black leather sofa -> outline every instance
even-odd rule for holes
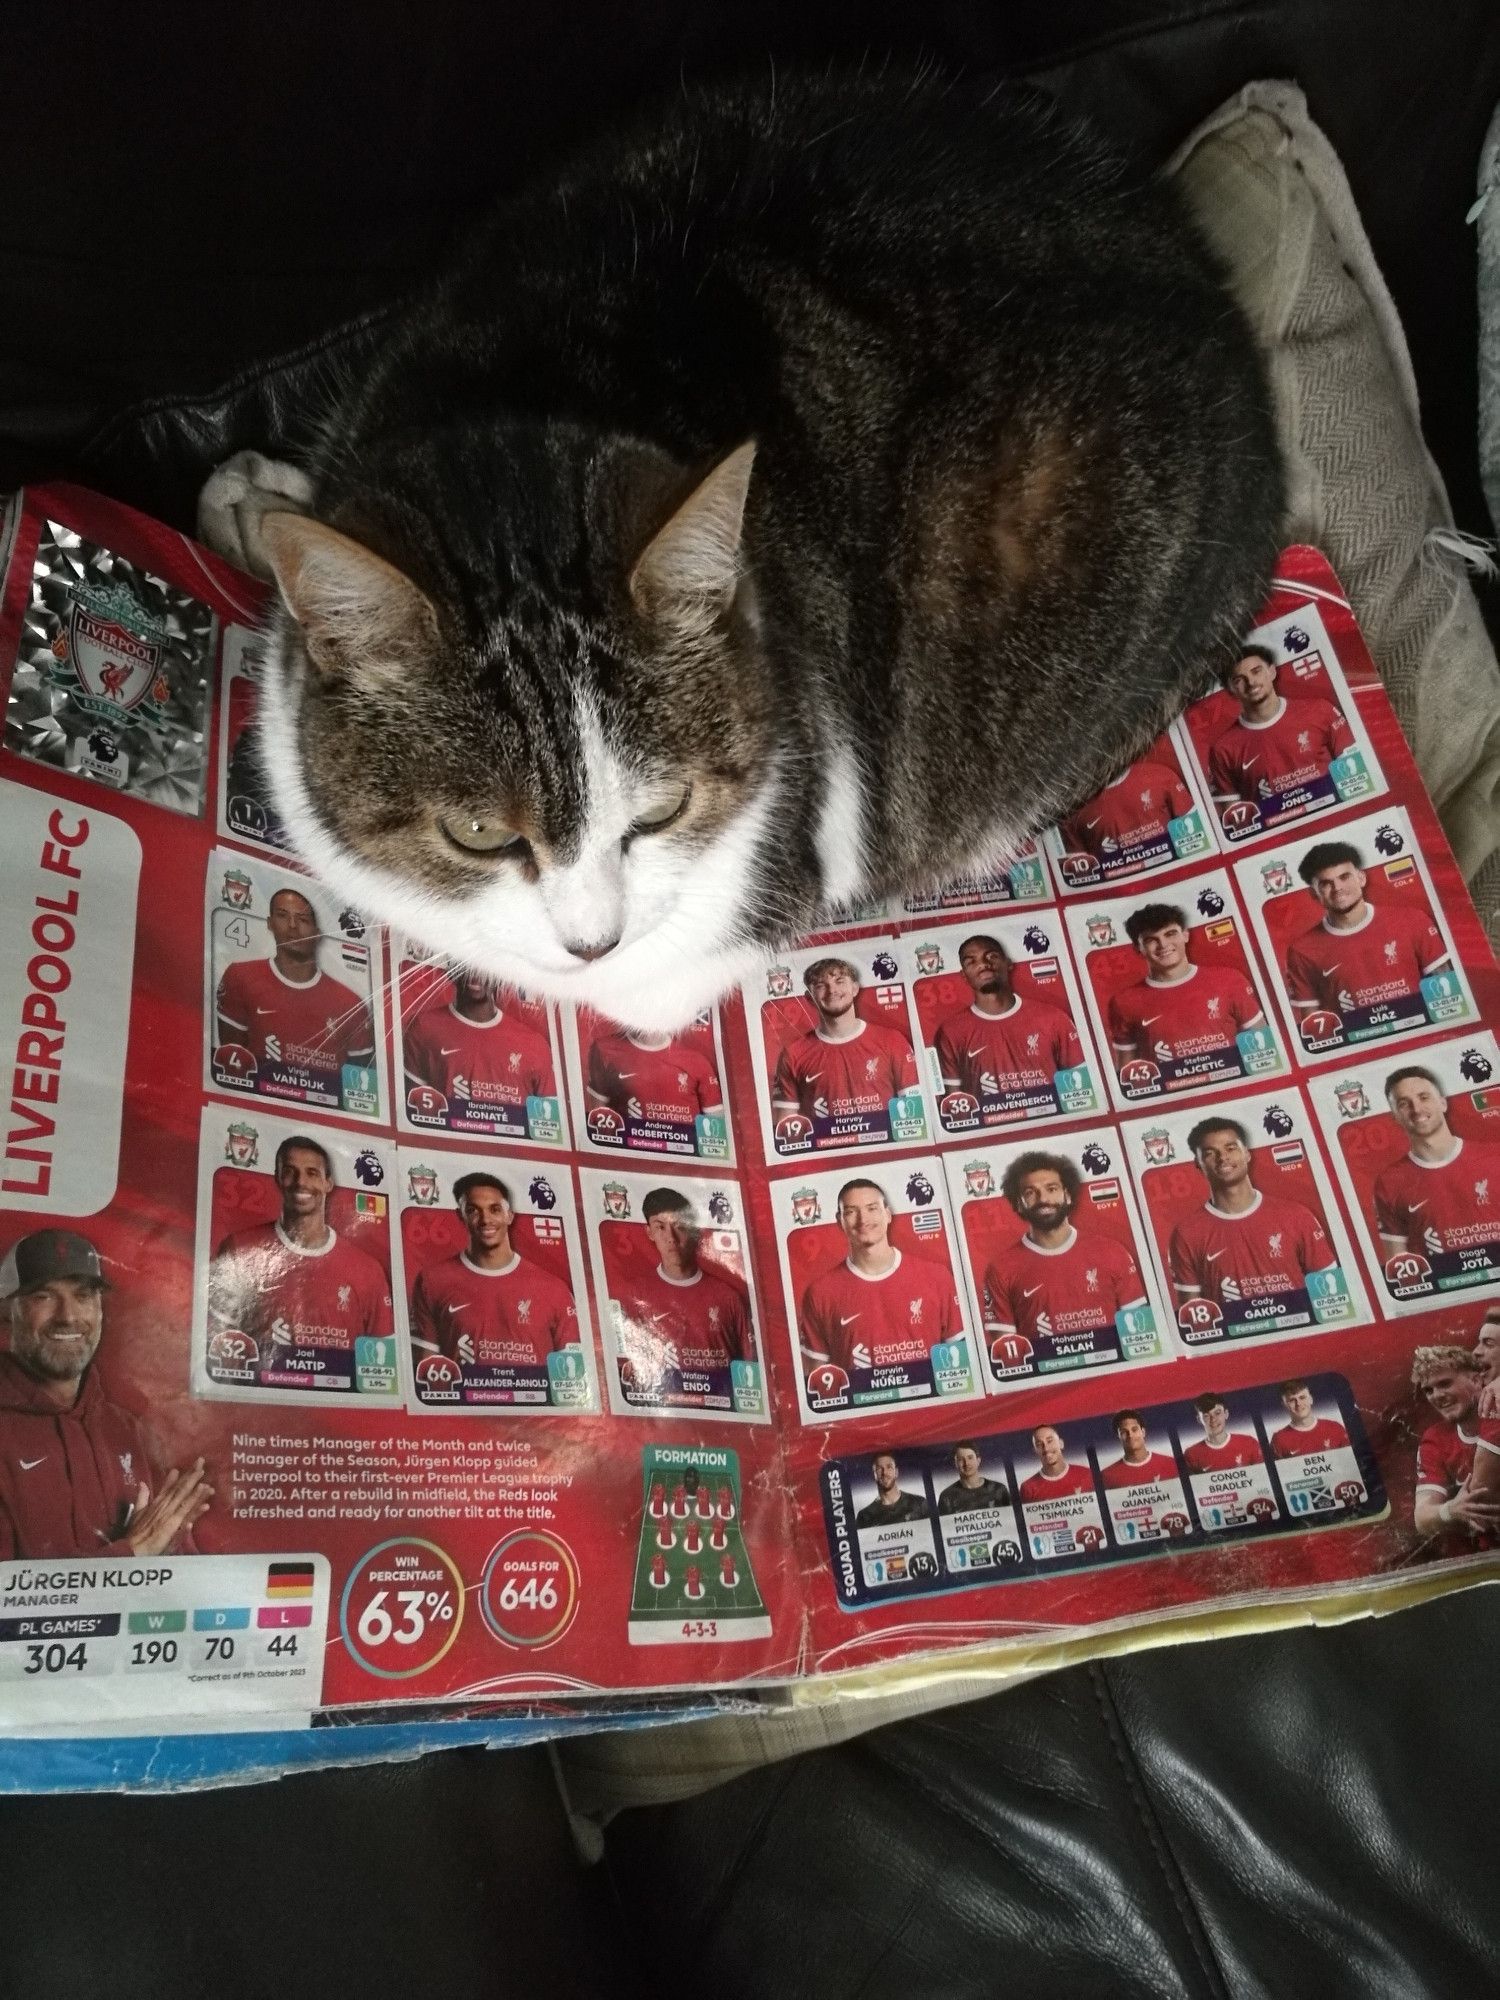
[[[1209,1995],[1468,2000],[1500,1991],[1500,1890],[1485,1827],[1500,1773],[1492,1691],[1500,1658],[1500,1595],[1484,1589],[1381,1622],[1172,1650],[1073,1672],[746,1776],[699,1799],[614,1820],[602,1869],[576,1861],[545,1751],[472,1753],[189,1798],[0,1799],[0,1988],[19,1995],[395,1994],[817,1996],[817,2000]],[[727,62],[922,50],[980,69],[1034,74],[1152,159],[1249,78],[1295,76],[1340,155],[1407,331],[1431,441],[1463,528],[1488,533],[1475,465],[1474,254],[1463,224],[1484,125],[1500,92],[1500,21],[1490,0],[969,0],[839,7],[830,0],[595,0],[567,11],[431,1],[424,10],[158,7],[104,16],[15,9],[0,30],[0,244],[7,303],[0,339],[0,485],[66,475],[188,526],[206,470],[239,446],[296,447],[309,375],[358,354],[363,328],[421,278],[468,215],[620,104]]]

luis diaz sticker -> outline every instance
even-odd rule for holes
[[[383,994],[377,942],[358,913],[343,907],[311,879],[253,857],[218,848],[209,855],[206,882],[206,1082],[211,1089],[261,1097],[295,1100],[358,1118],[379,1119],[384,1113],[380,1077],[383,1036]]]
[[[939,1160],[919,1158],[881,1164],[870,1174],[847,1168],[774,1183],[771,1192],[788,1323],[793,1339],[804,1421],[825,1421],[880,1407],[972,1398],[984,1394],[962,1289],[953,1262],[954,1240]]]
[[[1500,1295],[1500,1049],[1489,1032],[1320,1073],[1309,1085],[1345,1193],[1358,1222],[1385,1310],[1398,1315],[1428,1310],[1431,1306]]]
[[[596,1296],[602,1318],[611,1407],[621,1415],[696,1410],[747,1421],[769,1422],[759,1316],[745,1234],[743,1195],[736,1180],[682,1174],[673,1161],[670,1174],[648,1175],[584,1170],[581,1177]]]
[[[408,943],[401,948],[398,966],[398,1039],[402,1073],[401,1124],[410,1131],[460,1134],[555,1148],[566,1144],[553,1018],[547,1006],[478,972],[422,956]]]
[[[1296,1046],[1311,1058],[1326,1057],[1358,1044],[1400,1039],[1477,1019],[1477,1009],[1409,817],[1397,807],[1239,862],[1235,871],[1268,963],[1274,968],[1277,999]]]
[[[1121,1109],[1156,1098],[1197,1093],[1230,1082],[1284,1074],[1288,1065],[1249,952],[1227,874],[1218,871],[1172,885],[1157,898],[1119,898],[1073,906],[1066,913],[1096,1032],[1111,1053],[1111,1087]]]
[[[727,1447],[654,1445],[643,1450],[643,1498],[629,1613],[628,1640],[634,1646],[755,1640],[771,1637],[772,1622],[753,1573],[743,1528],[738,1454]]]
[[[494,1154],[420,1153],[404,1149],[397,1153],[401,1281],[397,1288],[410,1342],[414,1409],[430,1412],[515,1408],[535,1412],[596,1410],[598,1405],[574,1193],[567,1170]]]
[[[1194,1352],[1239,1339],[1357,1325],[1371,1317],[1368,1302],[1331,1190],[1317,1134],[1295,1089],[1228,1099],[1223,1111],[1174,1109],[1123,1124],[1122,1137],[1146,1215],[1155,1262],[1173,1306],[1179,1340]]]
[[[272,1117],[259,1109],[206,1105],[202,1114],[193,1321],[194,1393],[217,1398],[380,1407],[398,1402],[404,1377],[393,1315],[389,1207],[396,1163],[392,1148],[364,1135]]]
[[[1095,796],[1047,834],[1045,843],[1064,894],[1081,893],[1107,883],[1133,878],[1216,853],[1212,819],[1190,764],[1169,731]]]
[[[649,1035],[631,1031],[584,1008],[565,1008],[562,1016],[580,1143],[588,1150],[608,1153],[672,1154],[726,1165],[733,1160],[731,1126],[722,1083],[724,1068],[717,1009],[706,1009],[680,1032]]]
[[[971,1291],[982,1324],[992,1384],[1023,1384],[1045,1375],[1160,1359],[1171,1351],[1129,1180],[1114,1129],[1101,1129],[950,1153],[945,1161],[951,1203],[958,1215]]]

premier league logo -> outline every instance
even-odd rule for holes
[[[792,996],[793,984],[790,968],[783,966],[774,966],[767,971],[767,989],[769,997],[778,999]]]
[[[1170,1133],[1164,1128],[1152,1128],[1141,1135],[1142,1149],[1147,1163],[1154,1166],[1169,1163],[1176,1157]]]
[[[91,757],[102,764],[113,764],[119,755],[119,741],[108,729],[100,728],[90,732],[87,739],[87,747]]]
[[[1284,894],[1293,888],[1293,877],[1285,859],[1277,858],[1262,864],[1263,889],[1266,895],[1273,896]]]
[[[258,1129],[243,1123],[234,1123],[227,1128],[225,1154],[226,1162],[240,1168],[253,1168],[258,1162]]]
[[[993,1196],[995,1189],[993,1170],[988,1163],[976,1161],[965,1164],[964,1170],[966,1195],[975,1199],[985,1199]]]
[[[1300,627],[1292,626],[1287,628],[1283,636],[1283,644],[1288,653],[1297,654],[1305,651],[1311,643],[1309,635]]]
[[[408,1187],[410,1200],[417,1206],[435,1206],[439,1200],[439,1182],[436,1170],[424,1164],[419,1164],[408,1168]]]
[[[1340,1116],[1347,1119],[1367,1116],[1370,1110],[1370,1102],[1363,1084],[1355,1080],[1344,1080],[1335,1085],[1334,1095]]]
[[[353,940],[362,939],[365,935],[367,926],[363,917],[351,907],[347,907],[340,911],[337,920],[340,929],[344,935]]]
[[[252,879],[241,870],[231,869],[224,873],[221,891],[221,899],[224,904],[232,908],[246,909],[252,906],[254,887]]]
[[[1459,1064],[1460,1072],[1466,1081],[1476,1085],[1481,1085],[1489,1081],[1493,1074],[1493,1064],[1479,1051],[1473,1048],[1464,1051]]]
[[[160,702],[171,693],[161,673],[166,628],[149,614],[125,584],[93,589],[75,587],[65,647],[89,705],[124,714],[136,709],[149,695]]]
[[[377,1154],[372,1150],[366,1148],[356,1158],[354,1164],[354,1174],[364,1187],[379,1187],[385,1179],[385,1169]]]
[[[934,1191],[931,1181],[922,1171],[916,1170],[910,1175],[906,1184],[906,1195],[908,1200],[919,1206],[926,1206],[933,1201]]]
[[[1211,918],[1221,916],[1226,906],[1223,899],[1213,888],[1205,888],[1199,895],[1196,902],[1196,908],[1201,915]]]
[[[538,1175],[531,1180],[528,1187],[528,1197],[534,1207],[541,1211],[548,1212],[555,1209],[557,1201],[556,1193],[548,1180],[544,1176]]]
[[[917,972],[924,975],[940,973],[944,969],[941,948],[934,944],[920,944],[915,949],[915,960]]]
[[[1274,1138],[1285,1138],[1294,1131],[1294,1122],[1290,1114],[1280,1104],[1274,1104],[1265,1111],[1262,1123],[1266,1133]]]
[[[894,980],[898,973],[897,961],[889,951],[883,951],[876,954],[871,961],[872,975],[879,980]]]
[[[821,1207],[817,1190],[811,1187],[803,1187],[793,1191],[790,1198],[793,1222],[799,1225],[818,1223],[821,1219]]]
[[[1050,937],[1039,925],[1033,924],[1028,927],[1023,936],[1023,943],[1028,953],[1035,955],[1050,950]]]
[[[1112,945],[1118,940],[1112,919],[1107,916],[1095,916],[1087,919],[1087,940],[1090,948],[1097,949]]]
[[[707,1207],[710,1218],[720,1227],[726,1227],[734,1221],[734,1211],[732,1203],[724,1190],[715,1188],[708,1197]]]
[[[1404,841],[1398,830],[1386,823],[1378,828],[1374,837],[1374,845],[1381,854],[1387,856],[1395,856],[1403,851]]]
[[[606,1183],[601,1191],[604,1213],[607,1218],[617,1220],[630,1219],[631,1210],[628,1190],[620,1183]]]
[[[1080,1158],[1081,1163],[1090,1175],[1101,1175],[1109,1170],[1111,1163],[1110,1155],[1096,1142],[1091,1141],[1082,1151]]]

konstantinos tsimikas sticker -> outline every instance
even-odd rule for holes
[[[216,637],[214,618],[207,605],[67,527],[43,520],[7,710],[5,745],[23,756],[173,810],[196,815],[203,810],[206,775],[206,731]]]

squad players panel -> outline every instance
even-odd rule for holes
[[[678,1033],[648,1035],[635,1032],[587,1009],[568,1006],[561,1011],[577,1142],[582,1150],[603,1156],[668,1155],[719,1165],[734,1163],[732,1122],[724,1088],[725,1071],[718,1008],[707,1008]]]
[[[1102,1127],[948,1153],[944,1162],[951,1206],[956,1215],[972,1309],[980,1328],[990,1387],[1023,1386],[1042,1378],[1159,1360],[1176,1352],[1115,1129]]]
[[[1083,1008],[1056,912],[991,916],[980,923],[917,929],[901,941],[895,955],[910,991],[937,1130],[952,1135],[1087,1115],[1103,1108],[1105,1086],[1087,1032]]]
[[[1386,792],[1385,777],[1317,606],[1310,602],[1253,630],[1220,689],[1190,705],[1177,729],[1211,798],[1223,843],[1234,848]]]
[[[1396,806],[1238,862],[1234,871],[1272,979],[1275,998],[1292,1047],[1306,1060],[1330,1059],[1363,1043],[1407,1040],[1440,1027],[1458,1032],[1479,1018],[1477,1005],[1407,812]]]
[[[307,875],[218,847],[209,854],[205,886],[205,1086],[212,1091],[305,1105],[361,1119],[384,1120],[390,1110],[384,1082],[384,989],[379,934]]]
[[[909,1001],[894,939],[878,938],[831,948],[811,947],[789,952],[744,987],[748,1034],[767,1156],[774,1160],[926,1142],[929,1134]]]
[[[819,1423],[872,1412],[975,1398],[985,1393],[976,1332],[958,1262],[958,1246],[945,1191],[942,1163],[935,1157],[859,1163],[772,1183],[771,1196],[786,1317],[803,1421]]]
[[[574,1181],[567,1165],[496,1154],[401,1148],[397,1153],[397,1317],[410,1351],[411,1407],[425,1414],[591,1413],[600,1406]]]
[[[1399,1315],[1500,1295],[1500,1052],[1493,1034],[1485,1032],[1322,1072],[1307,1084],[1371,1271],[1376,1296],[1387,1312]]]
[[[618,1414],[642,1416],[697,1413],[727,1420],[770,1422],[761,1316],[755,1290],[743,1193],[736,1179],[686,1174],[671,1160],[653,1174],[580,1169],[581,1194],[611,1409]]]
[[[390,1198],[395,1176],[395,1150],[383,1140],[248,1108],[210,1104],[203,1108],[200,1138],[192,1340],[194,1393],[218,1399],[367,1408],[395,1408],[402,1399],[405,1370],[393,1312]]]
[[[1363,1324],[1373,1315],[1331,1188],[1316,1130],[1295,1088],[1278,1091],[1225,1098],[1219,1109],[1171,1107],[1152,1117],[1125,1121],[1120,1133],[1141,1200],[1155,1268],[1182,1346],[1193,1355],[1244,1339],[1306,1334]]]
[[[398,1121],[404,1131],[562,1149],[568,1140],[555,1017],[547,1005],[485,975],[433,958],[396,934],[391,940],[396,963],[397,1062],[400,1074]]]
[[[1118,1107],[1127,1110],[1153,1100],[1192,1096],[1286,1074],[1289,1064],[1226,872],[1214,871],[1146,894],[1084,901],[1064,911],[1095,1037],[1107,1057],[1111,1091]]]
[[[1063,896],[1082,894],[1113,883],[1132,880],[1217,854],[1216,823],[1192,760],[1184,754],[1173,732],[1168,731],[1097,794],[1045,835],[1045,846]]]
[[[1169,1548],[1179,1551],[1381,1517],[1387,1500],[1347,1382],[1340,1376],[1316,1375],[1139,1407],[1081,1420],[1041,1418],[1031,1430],[964,1436],[944,1445],[891,1446],[827,1462],[821,1470],[822,1498],[838,1601],[848,1612],[944,1589],[966,1589],[1110,1564]]]
[[[1015,903],[1030,904],[1049,900],[1052,893],[1044,852],[1035,839],[1029,837],[1019,844],[1013,855],[990,866],[967,871],[932,889],[914,891],[902,897],[897,909],[903,926],[911,919],[948,913],[957,915],[991,910]]]
[[[224,626],[221,646],[218,757],[218,835],[276,854],[290,846],[273,803],[261,763],[259,716],[265,633],[230,622]]]

